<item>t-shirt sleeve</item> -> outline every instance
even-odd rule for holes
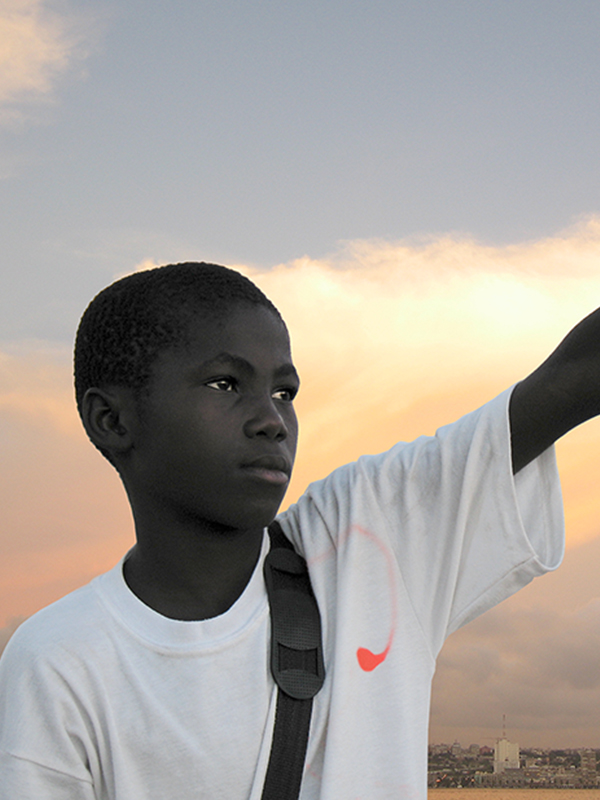
[[[34,762],[0,751],[0,800],[31,800],[37,798],[48,800],[97,800],[91,783],[80,780],[72,776]]]
[[[53,800],[94,800],[96,796],[88,761],[87,749],[84,743],[91,733],[86,727],[85,718],[70,691],[62,667],[68,660],[68,653],[62,653],[48,641],[49,635],[38,622],[31,618],[15,632],[0,660],[0,800],[30,800],[35,797]],[[41,655],[45,644],[51,655],[47,659]],[[37,635],[41,641],[41,647],[33,647]]]
[[[326,539],[334,549],[357,530],[364,540],[376,542],[380,552],[393,552],[401,584],[434,655],[438,652],[448,634],[524,586],[533,578],[559,566],[563,553],[564,527],[561,496],[553,447],[513,477],[512,473],[508,405],[510,389],[486,405],[438,431],[434,437],[421,437],[411,444],[401,443],[379,456],[366,456],[333,472],[327,479],[311,485],[301,500],[284,515],[282,526],[308,558],[317,563]],[[351,564],[337,557],[338,569],[361,569],[361,564]]]

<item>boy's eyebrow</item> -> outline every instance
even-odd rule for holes
[[[240,356],[224,351],[206,361],[199,365],[199,369],[203,370],[213,365],[230,365],[250,375],[255,373],[254,366],[246,359]],[[286,362],[278,366],[274,371],[274,376],[279,378],[292,377],[299,381],[299,376],[295,367],[291,362]]]

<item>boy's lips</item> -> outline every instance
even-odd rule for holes
[[[288,460],[284,456],[268,455],[263,455],[242,464],[242,469],[246,472],[260,479],[274,484],[283,485],[289,481],[291,470],[291,466]]]

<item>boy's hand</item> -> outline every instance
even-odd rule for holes
[[[511,398],[509,411],[511,432],[513,472],[516,473],[572,428],[600,413],[600,309],[597,309],[574,328],[544,363],[533,373],[515,387]]]

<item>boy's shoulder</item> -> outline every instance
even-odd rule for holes
[[[15,659],[21,663],[42,659],[47,662],[55,659],[59,660],[87,649],[98,636],[101,620],[104,614],[100,598],[94,587],[95,580],[75,590],[37,612],[23,622],[12,635],[5,649],[5,659]]]

